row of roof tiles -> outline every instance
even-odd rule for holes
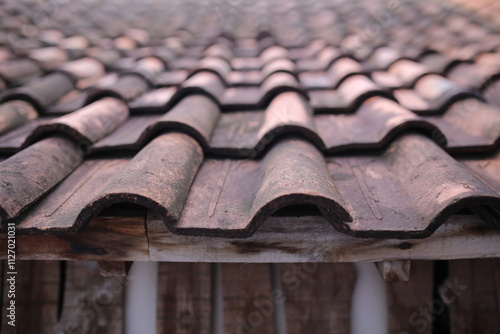
[[[465,208],[472,210],[493,227],[498,227],[500,200],[498,192],[498,179],[492,171],[493,181],[474,175],[474,162],[457,162],[430,140],[418,134],[408,133],[393,141],[382,153],[359,156],[324,157],[312,144],[300,138],[288,138],[271,147],[261,160],[244,160],[203,158],[202,148],[193,138],[182,133],[170,132],[158,136],[131,159],[95,159],[83,161],[75,144],[65,138],[53,137],[40,141],[0,164],[2,179],[2,217],[18,222],[18,233],[65,233],[78,231],[104,208],[114,203],[123,202],[135,203],[159,212],[165,223],[174,233],[226,237],[249,237],[274,211],[287,206],[301,204],[314,204],[337,230],[359,237],[381,237],[416,238],[428,236],[451,215]],[[25,171],[36,163],[37,170]]]
[[[464,35],[461,40],[475,37],[480,33],[486,31],[484,24],[479,24],[472,15],[445,2],[437,3],[416,3],[405,1],[394,1],[390,3],[378,2],[367,4],[361,1],[311,1],[306,4],[300,1],[242,2],[207,1],[202,3],[186,1],[171,2],[167,5],[157,1],[128,1],[126,12],[117,1],[89,3],[88,0],[83,3],[57,3],[55,9],[49,5],[18,3],[9,0],[0,13],[4,19],[4,26],[15,31],[27,24],[25,15],[38,25],[46,29],[57,29],[60,35],[74,34],[78,32],[85,34],[89,39],[98,41],[104,37],[117,37],[132,26],[144,29],[154,37],[163,37],[166,31],[187,26],[198,36],[205,37],[218,30],[231,31],[239,38],[268,29],[285,39],[287,32],[293,36],[306,33],[326,36],[333,31],[346,33],[360,28],[368,23],[378,22],[385,27],[412,27],[433,36],[441,36],[445,32]],[[130,31],[129,35],[142,45],[149,42],[148,35]],[[407,33],[394,29],[388,29],[380,33],[408,39]],[[36,30],[23,32],[28,36],[36,35]],[[433,29],[424,29],[431,24]],[[270,18],[280,18],[279,22]],[[43,40],[38,35],[36,41]]]
[[[209,56],[191,64],[193,70],[165,70],[163,61],[155,57],[148,57],[129,62],[126,68],[106,74],[104,67],[99,61],[88,57],[64,63],[57,67],[56,71],[32,81],[38,72],[30,72],[30,67],[23,66],[23,59],[3,63],[4,72],[0,63],[0,75],[4,76],[6,81],[21,82],[28,80],[29,84],[20,89],[12,89],[2,94],[2,101],[17,98],[29,99],[39,110],[50,107],[64,113],[64,107],[59,107],[73,100],[85,103],[89,99],[86,95],[93,93],[98,89],[107,89],[130,100],[144,93],[149,88],[177,85],[201,87],[212,94],[223,105],[233,105],[237,108],[245,108],[244,98],[237,94],[238,88],[243,87],[247,90],[251,87],[257,95],[263,95],[276,87],[287,87],[298,90],[303,90],[304,94],[317,95],[314,91],[342,90],[351,91],[353,86],[360,86],[362,90],[384,90],[401,92],[401,96],[410,94],[409,89],[414,90],[417,94],[411,94],[411,99],[424,108],[429,107],[425,100],[432,102],[433,97],[474,91],[478,94],[500,74],[499,54],[495,52],[478,55],[473,63],[449,58],[433,53],[423,57],[433,59],[433,66],[426,66],[425,62],[407,59],[395,59],[386,70],[372,70],[377,65],[371,65],[372,71],[352,58],[337,56],[332,58],[325,70],[310,70],[299,72],[292,60],[282,57],[275,58],[258,70],[254,67],[232,71],[228,62],[220,57]],[[348,80],[354,76],[366,76],[367,79]],[[218,76],[220,82],[215,81],[206,71]],[[135,74],[139,78],[131,78],[130,74]],[[205,73],[202,80],[198,74]],[[356,83],[348,85],[349,80]],[[65,77],[54,73],[63,73]]]
[[[394,137],[411,129],[423,132],[450,153],[479,152],[491,152],[498,148],[500,133],[500,109],[475,98],[464,99],[455,102],[442,114],[420,115],[410,111],[393,100],[383,96],[374,96],[363,100],[354,112],[346,114],[314,114],[307,100],[298,92],[290,91],[277,94],[265,110],[229,112],[222,113],[216,102],[205,95],[196,94],[183,97],[169,110],[165,107],[169,102],[154,107],[165,113],[157,115],[131,114],[126,104],[121,100],[111,97],[104,97],[76,111],[60,117],[41,117],[34,120],[30,119],[36,112],[28,103],[15,100],[0,105],[4,125],[20,123],[19,118],[28,123],[0,136],[0,153],[12,154],[53,133],[65,135],[77,141],[88,154],[123,151],[136,152],[161,131],[176,130],[190,134],[197,140],[207,153],[243,158],[256,156],[279,137],[291,133],[307,138],[320,150],[326,154],[331,154],[359,149],[381,149]],[[174,95],[170,90],[154,91],[163,98]]]
[[[92,46],[100,48],[115,48],[135,54],[148,47],[162,45],[173,51],[178,51],[189,45],[209,45],[222,31],[226,36],[233,37],[228,31],[235,32],[239,50],[244,53],[248,50],[252,53],[256,43],[262,48],[270,45],[281,44],[287,47],[305,45],[316,38],[361,56],[368,50],[379,45],[391,45],[399,49],[430,48],[441,52],[473,49],[485,51],[498,44],[498,35],[473,19],[469,13],[464,13],[457,8],[452,11],[446,3],[434,4],[427,3],[423,4],[399,1],[388,4],[377,2],[368,6],[362,2],[331,3],[320,1],[304,4],[300,2],[280,1],[268,4],[261,2],[236,6],[225,6],[240,12],[219,13],[217,4],[208,2],[192,4],[180,2],[169,6],[156,3],[152,6],[129,2],[126,15],[119,5],[112,3],[77,4],[73,2],[63,5],[58,2],[54,4],[57,8],[47,8],[35,3],[31,5],[9,1],[0,13],[3,30],[0,36],[0,44],[5,44],[5,51],[14,52],[15,56],[46,45],[56,45],[77,55]],[[239,26],[245,30],[249,38],[243,39],[237,34]],[[222,21],[227,19],[235,21],[230,23],[237,27],[227,27]],[[155,19],[162,29],[155,32]],[[248,34],[252,27],[256,30],[254,34]],[[132,25],[143,29],[130,28]]]
[[[397,74],[406,68],[412,68],[412,75],[434,72],[444,74],[461,64],[468,65],[474,61],[479,69],[488,69],[488,67],[498,66],[498,58],[494,50],[500,46],[500,40],[490,41],[491,47],[472,49],[467,54],[439,52],[430,48],[415,48],[402,52],[393,47],[381,46],[374,47],[363,58],[338,47],[329,46],[319,40],[315,41],[292,52],[281,46],[274,45],[268,46],[261,52],[252,52],[252,55],[235,55],[226,44],[214,44],[204,47],[197,46],[188,48],[183,55],[177,55],[167,47],[153,47],[135,50],[135,54],[127,55],[115,49],[92,48],[70,57],[66,51],[57,47],[48,47],[32,50],[25,56],[13,59],[3,58],[1,69],[2,78],[13,86],[39,75],[43,71],[53,70],[66,62],[87,56],[100,61],[103,65],[93,65],[92,69],[105,66],[114,70],[132,69],[141,66],[148,69],[162,71],[162,64],[173,70],[182,70],[191,69],[198,70],[209,69],[217,73],[227,84],[238,84],[242,81],[247,84],[258,84],[270,74],[278,70],[293,73],[321,71],[341,79],[343,72],[353,72],[368,73],[390,69],[391,73]],[[146,57],[154,57],[158,59],[155,64],[151,59],[141,62],[140,59]],[[72,62],[64,66],[76,66],[81,63]],[[402,59],[414,60],[405,64]],[[231,73],[235,71],[244,71],[241,74]],[[241,78],[242,74],[247,76],[246,81]],[[86,65],[90,66],[88,59]]]
[[[227,237],[249,237],[267,217],[283,206],[314,204],[336,230],[360,237],[418,238],[428,236],[451,215],[468,208],[489,225],[498,228],[500,213],[498,146],[500,130],[500,114],[495,92],[500,86],[492,83],[498,75],[498,37],[489,29],[456,12],[440,12],[440,4],[413,5],[402,2],[393,9],[379,3],[369,6],[371,10],[389,9],[390,20],[377,20],[387,28],[372,37],[355,30],[368,19],[372,24],[375,16],[346,3],[341,6],[320,1],[308,5],[280,2],[270,10],[284,20],[280,25],[261,26],[256,20],[270,8],[261,1],[238,7],[229,17],[240,19],[248,34],[262,32],[256,37],[237,38],[220,32],[228,29],[229,20],[201,32],[216,15],[201,15],[205,7],[177,4],[195,24],[194,34],[180,29],[172,35],[149,35],[145,30],[97,31],[97,39],[63,33],[57,15],[52,22],[58,30],[40,30],[32,49],[22,50],[7,43],[0,54],[0,75],[7,89],[0,97],[0,155],[0,216],[3,222],[16,221],[19,233],[71,233],[79,231],[104,208],[119,202],[135,203],[159,212],[167,227],[175,233]],[[121,9],[89,2],[61,11],[66,19],[98,7],[105,16]],[[22,35],[20,22],[5,20],[6,32]],[[10,4],[0,15],[25,12],[23,5]],[[475,153],[457,161],[449,155],[456,153]],[[101,28],[105,21],[98,18],[90,21]],[[77,19],[77,30],[87,26]],[[443,37],[453,42],[437,44]],[[141,11],[138,5],[129,14]]]

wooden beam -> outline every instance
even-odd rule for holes
[[[375,239],[355,238],[338,232],[322,217],[313,216],[307,217],[272,217],[266,221],[252,237],[244,239],[234,239],[182,236],[173,235],[156,216],[150,215],[147,220],[150,254],[151,260],[162,261],[236,262],[273,262],[277,263],[302,262],[344,262],[423,259],[444,259],[490,257],[500,257],[500,231],[490,228],[474,216],[455,216],[442,226],[428,239]]]
[[[149,261],[149,252],[144,217],[121,217],[117,218],[107,217],[98,217],[87,225],[85,229],[78,234],[66,235],[17,235],[16,240],[16,251],[19,259],[37,259],[48,260],[52,259],[67,260],[125,261]],[[5,258],[7,252],[0,254]],[[3,234],[0,238],[6,238]]]
[[[97,217],[81,233],[73,235],[17,235],[17,258],[26,259],[89,260],[106,261],[156,261],[179,262],[256,262],[279,263],[302,262],[344,262],[425,259],[457,259],[493,257],[500,257],[500,230],[490,228],[474,216],[454,216],[427,239],[382,239],[354,238],[337,231],[322,217],[317,216],[299,217],[270,217],[252,237],[244,239],[180,236],[172,234],[155,213],[149,212],[148,218],[138,217]],[[6,252],[1,252],[0,258],[6,258]],[[5,241],[5,235],[1,235],[0,243]]]

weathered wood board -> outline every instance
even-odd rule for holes
[[[20,333],[18,334],[31,333],[50,333],[58,320],[58,313],[61,294],[61,288],[60,261],[17,261],[16,265],[15,290],[15,327],[8,325],[6,314],[6,308],[11,299],[8,297],[9,285],[4,281],[2,316],[2,333],[9,334]],[[2,264],[6,264],[4,260]]]
[[[355,274],[352,264],[344,263],[300,263],[296,264],[284,264],[281,279],[284,292],[288,334],[311,333],[321,333],[344,334],[350,332],[350,323],[351,301],[355,280]]]
[[[212,265],[204,263],[159,263],[157,311],[157,334],[167,333],[178,334],[206,334],[211,333],[212,309],[211,291],[212,285]]]
[[[269,264],[233,264],[227,263],[222,265],[223,285],[223,311],[224,333],[241,333],[268,334],[275,333],[274,328],[274,308],[272,291],[271,286],[271,268]]]
[[[410,278],[408,282],[386,282],[389,316],[389,334],[413,333],[428,334],[432,334],[432,319],[428,320],[427,313],[421,314],[420,310],[430,309],[433,298],[433,288],[434,284],[433,271],[433,261],[411,261]]]
[[[216,262],[292,263],[297,262],[346,262],[409,259],[460,259],[486,257],[500,257],[500,230],[490,228],[473,216],[455,216],[442,226],[428,239],[383,239],[355,238],[336,231],[324,218],[316,216],[300,217],[270,217],[251,238],[237,239],[172,235],[158,217],[151,212],[146,220],[141,217],[98,217],[79,234],[63,236],[59,235],[21,235],[17,237],[17,256],[22,259],[54,259],[77,260],[118,261]],[[5,235],[0,235],[0,243],[5,240]],[[7,254],[1,253],[0,258],[5,258]]]
[[[500,231],[489,228],[476,218],[469,216],[456,216],[438,229],[432,236],[426,239],[368,239],[351,237],[336,231],[323,217],[272,217],[265,222],[254,236],[244,239],[231,239],[172,235],[157,217],[151,216],[147,219],[150,260],[159,261],[240,262],[273,262],[277,263],[302,262],[347,262],[407,259],[444,259],[490,257],[500,257]]]
[[[443,300],[447,302],[450,313],[451,334],[461,334],[478,333],[491,334],[500,333],[500,261],[497,259],[478,259],[476,260],[461,260],[449,261],[449,276],[445,283],[441,285],[440,292]]]

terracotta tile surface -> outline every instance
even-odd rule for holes
[[[500,227],[500,101],[500,40],[498,20],[482,8],[465,7],[454,2],[360,1],[239,1],[172,2],[128,0],[126,7],[115,2],[74,1],[49,12],[36,2],[5,1],[0,6],[0,216],[3,222],[16,222],[19,233],[77,233],[102,210],[117,203],[134,203],[156,211],[169,229],[177,234],[246,238],[252,235],[269,216],[286,207],[315,205],[332,226],[332,233],[338,231],[358,237],[389,238],[424,238],[430,236],[447,218],[458,213],[478,216],[490,228]],[[498,12],[493,2],[487,7]]]

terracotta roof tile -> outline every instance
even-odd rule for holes
[[[38,114],[31,104],[28,103],[21,100],[14,100],[0,104],[0,134],[3,134],[24,124],[28,122],[37,118]]]
[[[82,149],[87,149],[89,145],[96,142],[112,132],[127,118],[129,111],[125,103],[119,100],[109,97],[98,100],[79,110],[61,117],[53,119],[38,125],[25,140],[24,146],[30,145],[38,140],[38,138],[43,138],[50,134],[58,133],[66,135],[78,143]]]
[[[0,213],[2,220],[9,219],[16,217],[30,205],[50,190],[73,171],[82,162],[82,158],[78,151],[76,144],[66,139],[58,137],[53,137],[41,141],[33,145],[4,161],[0,166],[2,178],[0,186],[0,195],[1,199]],[[32,167],[37,165],[37,169]]]
[[[73,89],[74,85],[74,81],[72,77],[63,73],[53,73],[34,80],[25,86],[6,91],[0,98],[0,103],[15,100],[23,100],[28,102],[36,108],[39,113],[43,113],[47,107],[55,102],[64,95]]]

